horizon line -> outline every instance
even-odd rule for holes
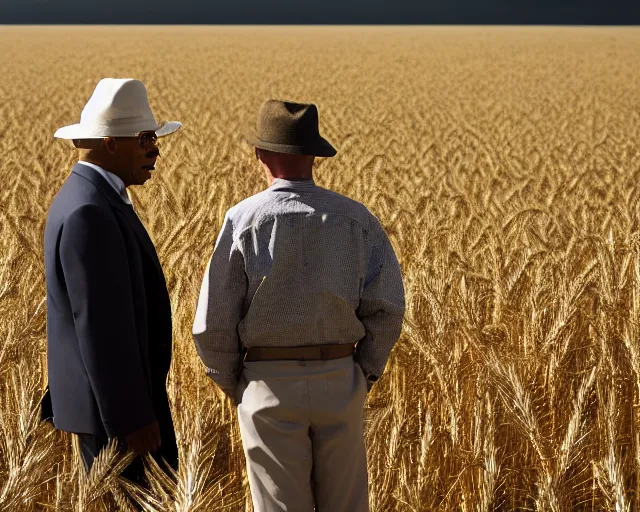
[[[256,27],[260,28],[267,27],[385,27],[519,27],[562,27],[573,28],[586,27],[635,28],[640,29],[640,24],[611,24],[547,23],[503,23],[483,24],[461,23],[457,24],[443,23],[379,23],[375,24],[365,23],[288,23],[272,24],[262,23],[258,24],[226,23],[215,24],[191,23],[160,23],[156,24],[124,23],[91,23],[0,23],[0,27],[78,27],[89,26],[94,27],[98,26],[105,27],[223,27]]]

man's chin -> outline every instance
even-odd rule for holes
[[[137,177],[138,179],[138,185],[142,185],[143,184],[151,178],[153,173],[153,169],[143,168],[142,168],[140,173],[139,173]]]

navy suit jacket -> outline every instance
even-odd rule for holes
[[[70,432],[122,437],[160,418],[170,416],[165,384],[171,360],[172,331],[170,302],[163,273],[154,247],[144,227],[130,205],[126,204],[98,172],[87,166],[77,163],[54,199],[48,213],[44,244],[47,293],[47,355],[49,388],[42,405],[42,418],[52,415],[55,427]]]

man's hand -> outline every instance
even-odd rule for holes
[[[237,401],[235,396],[237,388],[238,387],[224,386],[219,386],[219,387],[224,394],[229,398],[234,406],[237,405]]]
[[[139,455],[149,452],[156,452],[161,444],[161,436],[158,421],[154,421],[153,423],[149,424],[126,436],[127,446],[134,452]]]
[[[364,370],[360,364],[361,363],[356,363],[360,368],[362,372],[365,377],[367,389],[367,393],[369,393],[375,383],[378,379],[380,377],[371,374],[365,371]]]

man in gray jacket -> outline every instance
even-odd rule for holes
[[[203,280],[193,328],[196,347],[210,377],[238,406],[238,416],[255,512],[281,511],[359,512],[368,510],[368,484],[363,429],[363,406],[367,392],[382,373],[390,353],[401,332],[405,303],[401,269],[386,233],[377,218],[360,203],[314,184],[312,169],[314,157],[333,157],[337,151],[319,134],[317,106],[268,99],[261,107],[256,127],[245,135],[263,166],[270,187],[236,205],[227,211]]]

